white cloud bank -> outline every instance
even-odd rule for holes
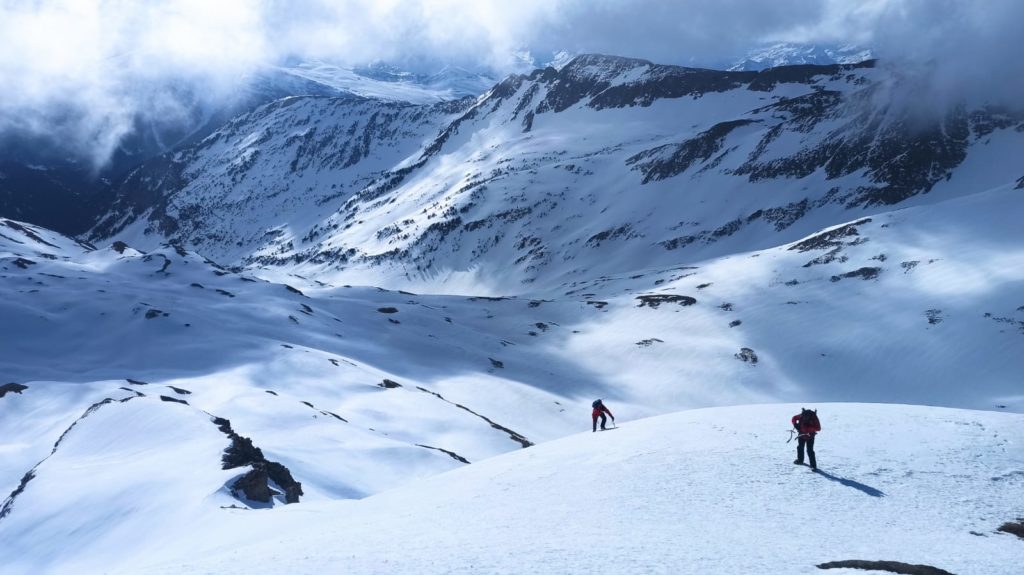
[[[285,0],[56,0],[0,0],[0,133],[49,134],[69,148],[87,151],[94,162],[103,163],[140,115],[170,122],[185,110],[180,103],[182,92],[213,99],[230,95],[248,72],[289,57],[326,59],[352,64],[381,60],[423,70],[450,64],[490,69],[498,74],[521,70],[563,49],[573,53],[597,52],[646,58],[663,63],[712,66],[742,54],[747,48],[768,41],[851,43],[871,45],[881,57],[906,65],[930,66],[936,94],[1019,97],[1024,86],[1024,64],[1019,57],[1019,25],[1024,19],[1024,2],[951,0],[679,0]]]

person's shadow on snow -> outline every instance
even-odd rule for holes
[[[885,493],[880,490],[856,481],[849,479],[832,475],[819,469],[817,470],[817,474],[825,478],[839,483],[845,486],[854,488],[868,495],[875,497],[884,497]]]

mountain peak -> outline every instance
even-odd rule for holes
[[[727,69],[731,71],[758,71],[779,66],[811,64],[818,65],[843,64],[857,64],[873,58],[873,54],[870,49],[855,45],[804,44],[797,43],[781,42],[755,48]]]

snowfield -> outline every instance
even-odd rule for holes
[[[26,387],[0,397],[1,477],[11,491],[0,520],[0,535],[9,556],[0,573],[166,573],[263,572],[570,573],[625,566],[645,572],[812,572],[828,561],[881,560],[934,565],[953,573],[1015,573],[1022,543],[993,529],[1024,514],[1018,495],[1024,478],[1020,374],[1022,254],[1014,239],[1021,191],[1003,189],[837,225],[789,245],[665,270],[648,270],[578,282],[527,299],[436,296],[325,284],[291,275],[287,286],[222,268],[194,253],[170,246],[145,254],[123,244],[98,249],[35,227],[2,220],[1,312],[13,337],[0,352],[3,371]],[[214,419],[222,418],[303,484],[300,504],[286,506],[280,493],[264,503],[230,489],[251,467],[221,469],[222,452],[232,443]],[[1017,414],[875,404],[821,404],[820,476],[794,466],[786,431],[797,401],[902,401],[1012,411]],[[623,426],[597,435],[588,432],[589,401],[604,396]],[[755,402],[765,405],[689,411],[645,419],[693,407]]]
[[[872,63],[731,73],[663,66],[641,60],[586,54],[560,67],[507,78],[478,98],[449,99],[439,89],[484,81],[456,69],[416,82],[384,66],[359,72],[311,63],[288,72],[296,83],[332,83],[363,95],[287,97],[235,118],[205,138],[141,165],[118,184],[115,203],[85,241],[0,217],[0,551],[0,575],[278,573],[694,573],[709,574],[858,573],[852,566],[931,565],[920,574],[1020,575],[1024,541],[997,529],[1024,516],[1024,241],[1023,113],[978,105],[913,128],[892,98],[900,77]],[[819,474],[794,465],[789,419],[802,406],[820,409]],[[591,434],[590,403],[600,396],[617,416],[619,428]]]
[[[623,412],[619,430],[575,435],[449,472],[362,500],[292,506],[269,513],[231,510],[212,513],[185,529],[160,534],[171,545],[136,559],[148,564],[110,572],[160,574],[241,573],[598,573],[822,573],[815,565],[849,559],[884,560],[931,565],[961,575],[1019,574],[1023,541],[994,531],[1002,522],[1024,511],[1019,495],[1024,485],[1024,416],[926,407],[872,404],[817,404],[824,427],[817,445],[821,474],[793,464],[793,443],[786,444],[788,421],[799,404],[702,409],[631,422]]]

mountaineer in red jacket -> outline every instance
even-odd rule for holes
[[[803,465],[804,450],[806,446],[810,466],[812,470],[817,470],[814,448],[815,434],[821,431],[821,426],[815,410],[814,411],[802,408],[801,413],[793,416],[791,422],[798,434],[797,457],[793,464]]]
[[[596,432],[597,428],[597,421],[600,416],[601,422],[601,430],[605,430],[607,418],[605,415],[606,412],[609,417],[610,415],[613,422],[616,420],[610,411],[603,403],[601,399],[597,399],[592,404],[593,409],[592,413],[593,427],[593,431]]]

